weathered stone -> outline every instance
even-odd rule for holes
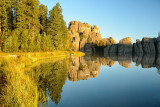
[[[119,44],[128,45],[132,44],[131,39],[131,37],[127,37],[125,38],[120,40]]]
[[[155,46],[157,54],[160,54],[160,32],[159,35],[155,41]]]
[[[101,36],[99,28],[96,25],[92,26],[87,23],[82,23],[78,21],[79,22],[75,21],[71,21],[69,24],[69,27],[68,27],[70,34],[72,38],[72,50],[79,51],[84,51],[82,52],[86,51],[84,49],[85,44],[89,43],[87,42],[93,43],[97,42],[98,44],[100,40],[101,42]]]
[[[152,38],[143,38],[142,41],[143,50],[145,54],[152,53],[150,54],[155,54],[156,52],[154,41],[154,39]]]
[[[118,54],[128,54],[128,53],[132,54],[132,45],[131,38],[130,37],[126,37],[128,38],[121,39],[118,45]]]
[[[109,51],[109,53],[117,53],[118,51],[118,45],[116,44],[112,45],[111,44]]]
[[[104,47],[105,46],[116,44],[116,41],[111,37],[109,38],[104,38],[102,39]]]
[[[141,43],[139,39],[138,40],[137,38],[136,43],[133,44],[133,53],[139,55],[137,56],[142,56],[143,54],[143,48]]]
[[[92,54],[92,48],[90,43],[86,43],[84,47],[84,52],[87,54]]]
[[[132,44],[128,45],[127,44],[123,45],[124,44],[118,44],[118,54],[128,54],[128,53],[132,54]]]
[[[104,48],[104,54],[108,54],[107,55],[109,54],[110,46],[108,46]]]

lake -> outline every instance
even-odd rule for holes
[[[38,90],[41,94],[38,105],[41,106],[73,107],[100,107],[104,106],[113,107],[160,107],[160,77],[159,73],[160,63],[160,57],[153,55],[136,56],[125,55],[121,56],[111,55],[105,56],[99,55],[100,56],[93,55],[95,56],[74,57],[52,63],[42,64],[39,66],[35,67],[31,70],[34,74],[35,81],[38,85]]]
[[[120,107],[160,107],[160,55],[145,55],[141,56],[135,55],[117,55],[112,54],[108,55],[91,55],[79,57],[70,56],[72,57],[61,60],[57,60],[41,61],[44,63],[34,63],[34,66],[21,69],[17,66],[15,62],[9,63],[9,60],[1,60],[0,67],[0,106],[39,106],[39,107],[43,106],[50,107],[54,106],[61,107]]]

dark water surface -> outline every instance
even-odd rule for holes
[[[160,63],[160,57],[153,55],[140,56],[136,56],[132,57],[128,55],[129,56],[105,56],[107,57],[99,56],[93,56],[75,57],[61,61],[58,61],[54,63],[43,64],[37,67],[33,68],[35,78],[38,85],[38,91],[41,93],[41,97],[39,99],[39,106],[44,106],[73,107],[101,107],[105,106],[106,107],[160,107],[160,76],[158,71]]]

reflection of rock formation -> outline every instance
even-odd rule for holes
[[[68,78],[70,81],[74,81],[85,80],[89,78],[91,78],[91,76],[94,78],[98,76],[101,64],[100,60],[98,59],[100,58],[86,57],[77,57],[75,58],[76,57],[72,58],[72,64],[70,66],[70,70],[68,72]]]

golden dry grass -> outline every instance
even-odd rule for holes
[[[37,66],[43,63],[53,62],[59,60],[70,57],[71,55],[80,56],[84,55],[84,53],[78,52],[60,51],[57,51],[53,52],[46,52],[28,53],[11,53],[13,54],[5,53],[0,53],[0,65],[1,69],[6,76],[6,82],[4,90],[2,94],[3,94],[4,105],[7,106],[13,106],[30,107],[34,107],[38,106],[38,97],[39,95],[37,91],[37,86],[32,80],[34,79],[27,75],[26,75],[25,71],[32,68],[33,67]],[[9,56],[12,55],[14,56]],[[18,55],[19,57],[16,56]]]

